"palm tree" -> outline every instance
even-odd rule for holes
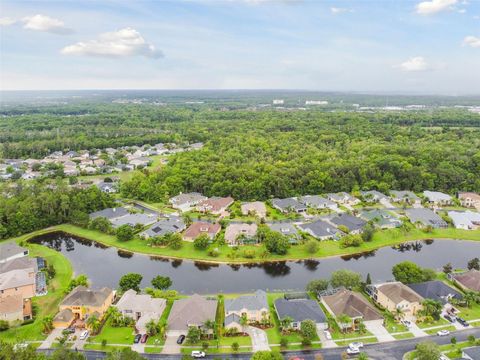
[[[282,329],[282,331],[286,331],[290,326],[290,325],[293,321],[293,319],[291,317],[287,316],[280,320],[281,327]]]
[[[149,336],[153,336],[157,334],[158,330],[158,324],[152,319],[148,321],[145,326],[146,326],[147,333]]]
[[[53,318],[50,314],[42,319],[43,332],[45,333],[49,333],[53,328]]]
[[[100,328],[101,324],[97,316],[93,314],[89,316],[86,321],[87,326],[91,329],[94,334],[96,334]]]
[[[477,295],[473,292],[469,291],[471,292],[466,292],[464,296],[464,300],[469,308],[470,308],[475,301],[476,301],[477,297]]]
[[[212,332],[214,331],[216,323],[215,322],[215,321],[208,319],[209,320],[205,321],[204,326],[207,330],[212,330]]]
[[[245,333],[245,329],[248,324],[248,320],[246,315],[244,314],[243,313],[240,319],[240,324],[242,327],[242,332]]]
[[[119,326],[121,320],[123,315],[120,312],[117,307],[113,306],[110,306],[107,311],[107,315],[110,319],[111,325],[115,327],[115,326]]]
[[[339,326],[341,327],[343,333],[345,333],[345,331],[349,326],[352,322],[352,319],[346,314],[340,314],[337,318]]]
[[[397,307],[396,310],[396,316],[398,320],[402,320],[402,319],[404,315],[403,310],[402,308]]]

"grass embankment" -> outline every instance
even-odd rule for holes
[[[436,229],[428,233],[418,229],[413,229],[407,233],[403,233],[400,229],[391,229],[379,231],[374,234],[372,241],[363,243],[360,247],[341,248],[339,242],[333,241],[322,241],[319,251],[313,254],[307,252],[304,245],[296,245],[291,247],[286,255],[279,255],[271,254],[267,257],[261,257],[263,246],[244,245],[237,251],[225,245],[218,247],[220,253],[218,257],[208,256],[207,251],[195,249],[192,242],[183,242],[183,247],[178,250],[173,250],[167,247],[150,247],[147,241],[136,239],[125,242],[121,242],[114,236],[68,224],[63,224],[20,236],[15,240],[26,240],[35,236],[57,231],[62,231],[107,245],[116,247],[127,251],[167,257],[215,262],[238,263],[287,260],[293,260],[330,257],[335,256],[350,255],[362,252],[372,251],[382,247],[395,245],[410,241],[430,239],[454,239],[476,241],[480,241],[480,230],[470,231],[450,228],[446,229]],[[242,257],[243,251],[249,249],[255,252],[255,258],[247,259]]]
[[[34,297],[33,301],[36,305],[38,310],[34,322],[26,325],[14,327],[1,333],[2,340],[12,342],[19,343],[25,340],[33,341],[44,339],[42,320],[45,316],[51,315],[55,315],[58,310],[58,306],[65,294],[73,274],[73,270],[69,261],[61,253],[43,246],[34,244],[26,244],[30,252],[30,256],[37,257],[42,257],[46,260],[47,264],[51,264],[55,268],[56,274],[54,278],[49,281],[48,288],[48,294],[40,297]]]

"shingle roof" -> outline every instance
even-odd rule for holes
[[[135,213],[133,214],[129,214],[109,220],[114,228],[119,227],[123,225],[129,225],[134,226],[137,224],[146,225],[151,224],[155,222],[157,218],[154,214]]]
[[[252,311],[257,311],[265,308],[268,309],[267,296],[265,292],[261,290],[257,290],[254,295],[248,295],[240,296],[234,299],[225,299],[225,312],[237,311],[241,311],[242,309],[246,309]]]
[[[128,310],[132,310],[133,312],[150,313],[161,313],[166,305],[166,300],[159,298],[152,298],[152,296],[144,294],[137,294],[135,290],[130,289],[124,293],[119,301],[115,306],[121,311]]]
[[[312,320],[316,323],[326,323],[326,317],[319,305],[316,301],[312,300],[302,299],[298,299],[288,300],[280,298],[275,301],[275,308],[279,319],[283,319],[287,317],[291,318],[296,322],[300,322],[307,319]]]
[[[446,296],[453,296],[458,299],[462,299],[462,295],[457,291],[443,282],[434,280],[421,283],[408,284],[407,286],[424,298],[432,299],[444,303],[448,302]]]
[[[376,190],[372,190],[368,191],[362,191],[361,193],[364,198],[370,198],[376,201],[378,201],[387,197],[386,195]]]
[[[193,203],[202,201],[208,198],[206,198],[206,197],[201,194],[196,192],[191,192],[193,193],[186,193],[180,194],[171,198],[170,201],[173,204],[180,205],[189,203]]]
[[[306,209],[306,206],[294,198],[290,198],[282,199],[274,198],[276,199],[272,199],[272,204],[277,207],[283,210],[283,211],[288,210],[295,210],[293,211]]]
[[[186,227],[186,226],[182,218],[173,216],[169,218],[162,219],[155,223],[148,229],[139,234],[142,235],[147,235],[152,237],[155,236],[160,236],[164,235],[168,233],[174,233],[183,231]]]
[[[447,201],[451,200],[451,196],[447,194],[441,192],[435,191],[429,191],[427,190],[423,192],[423,195],[430,201],[436,202],[439,201]]]
[[[18,270],[22,269],[25,270],[29,270],[35,272],[38,270],[38,263],[37,258],[28,257],[24,256],[26,257],[17,258],[10,260],[0,264],[0,274],[5,273],[12,270]]]
[[[55,322],[70,322],[73,320],[74,316],[73,312],[68,308],[64,309],[63,309],[56,314],[53,320]]]
[[[273,231],[275,231],[281,233],[282,235],[291,237],[294,236],[294,237],[299,235],[298,229],[295,226],[293,222],[279,222],[277,223],[269,223],[267,224],[269,228]]]
[[[266,215],[266,207],[264,203],[259,201],[255,201],[257,202],[250,202],[244,203],[241,205],[241,209],[242,213],[246,215],[249,212],[255,212],[258,216],[263,217],[267,216]]]
[[[345,314],[352,318],[362,317],[366,321],[383,319],[378,311],[365,299],[359,294],[346,289],[343,289],[336,292],[334,295],[322,296],[322,300],[326,303],[335,316],[339,316]]]
[[[298,199],[301,203],[307,206],[314,207],[319,207],[332,206],[336,204],[334,202],[323,197],[318,195],[305,195],[307,196],[303,196]]]
[[[238,236],[243,235],[250,238],[255,236],[257,231],[258,226],[254,223],[251,224],[243,223],[238,224],[232,223],[227,226],[227,227],[225,231],[225,240],[230,243],[235,242]]]
[[[385,296],[391,300],[396,304],[397,304],[405,300],[411,302],[417,302],[421,303],[423,300],[423,298],[407,286],[400,282],[394,282],[382,284],[377,286],[378,291],[382,292]]]
[[[240,321],[241,317],[235,313],[232,313],[225,317],[224,324],[224,326],[227,326],[233,323],[241,324],[240,323]]]
[[[311,223],[308,223],[299,225],[300,228],[304,230],[309,230],[312,232],[313,236],[320,238],[325,237],[334,236],[341,233],[337,228],[336,226],[328,223],[322,220],[318,220]]]
[[[235,201],[232,197],[213,197],[208,199],[207,199],[200,202],[197,206],[201,208],[205,211],[217,212],[224,208],[228,207],[230,205]]]
[[[0,244],[0,261],[24,252],[28,250],[22,247],[21,247],[14,242],[7,242],[9,243]]]
[[[10,289],[11,288],[32,285],[35,283],[35,276],[30,276],[30,272],[24,269],[18,269],[16,270],[12,270],[5,273],[0,274],[0,290]]]
[[[123,216],[129,214],[128,210],[122,207],[118,207],[116,208],[109,208],[95,212],[94,212],[89,215],[91,219],[94,219],[100,217],[104,217],[110,220],[111,219]]]
[[[101,306],[111,294],[112,290],[109,288],[105,287],[99,290],[95,290],[82,286],[78,286],[70,292],[64,299],[60,305],[67,306]]]
[[[465,287],[473,291],[475,291],[480,292],[480,271],[473,269],[464,273],[456,275],[453,276],[454,279]]]
[[[187,330],[189,325],[202,325],[208,320],[215,320],[217,304],[217,300],[207,299],[197,294],[195,294],[187,298],[176,300],[173,305],[168,318],[168,326],[169,330]]]
[[[331,222],[338,226],[342,225],[347,227],[350,231],[354,231],[362,229],[366,223],[364,220],[354,216],[347,214],[340,214],[331,219]]]
[[[469,356],[471,359],[476,360],[480,360],[480,346],[475,346],[473,347],[464,348],[463,350],[463,353]]]
[[[219,224],[214,224],[206,222],[193,222],[188,228],[185,232],[185,237],[194,238],[198,236],[203,233],[207,233],[210,237],[215,235],[220,231],[221,227]]]
[[[412,208],[407,210],[406,208],[405,213],[412,223],[420,222],[425,225],[430,225],[434,227],[442,227],[447,226],[447,223],[438,215],[431,210],[426,208]]]
[[[395,200],[405,200],[403,199],[418,201],[416,200],[420,200],[420,199],[416,194],[411,191],[401,191],[391,190],[390,193],[392,199]]]

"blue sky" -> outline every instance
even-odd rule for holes
[[[0,7],[0,29],[1,33],[0,74],[1,89],[294,89],[353,91],[461,94],[480,93],[480,0],[374,1],[243,0],[139,1],[17,1],[2,0]]]

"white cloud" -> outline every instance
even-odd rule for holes
[[[338,14],[348,12],[353,12],[353,10],[352,9],[344,8],[335,7],[331,7],[330,9],[331,13],[336,14]]]
[[[407,60],[399,65],[397,67],[404,71],[409,72],[415,72],[428,70],[430,67],[426,60],[423,57],[419,56],[415,56],[417,57],[412,57]]]
[[[36,14],[36,15],[25,17],[22,20],[24,24],[23,28],[36,31],[48,32],[58,34],[69,34],[73,32],[73,31],[65,26],[64,22],[58,19],[54,18],[44,15],[40,14]]]
[[[469,46],[475,48],[479,48],[480,46],[480,37],[470,36],[468,36],[464,38],[463,42],[463,46]]]
[[[8,17],[4,17],[0,18],[0,26],[8,26],[12,25],[16,23],[16,20]]]
[[[64,47],[61,51],[62,54],[69,55],[81,55],[105,57],[123,57],[139,55],[154,58],[158,58],[163,57],[163,53],[159,50],[156,49],[154,45],[147,43],[137,30],[128,27],[120,30],[101,34],[97,39],[84,42],[79,42],[75,44]]]
[[[452,9],[452,6],[456,4],[459,0],[432,0],[428,1],[424,1],[417,4],[416,8],[416,12],[419,14],[424,15],[428,15],[437,13],[443,11]]]

